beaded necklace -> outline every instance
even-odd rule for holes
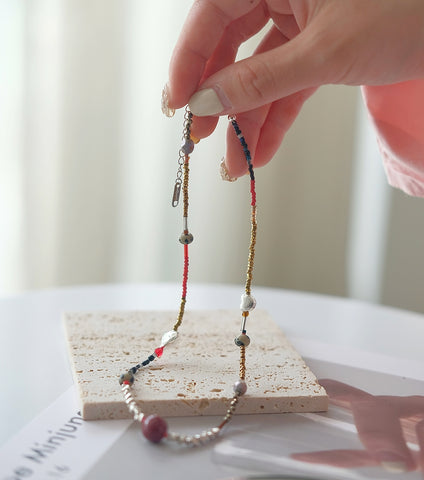
[[[251,209],[251,233],[245,286],[245,290],[241,297],[241,303],[240,308],[242,313],[241,332],[235,339],[235,344],[240,348],[239,367],[239,378],[233,385],[233,395],[228,408],[219,425],[192,436],[182,435],[169,431],[165,420],[157,415],[146,415],[139,410],[131,390],[135,379],[134,375],[142,368],[146,366],[162,355],[165,347],[176,340],[178,336],[178,330],[182,323],[186,304],[189,260],[189,244],[193,242],[193,237],[188,228],[188,205],[189,163],[190,155],[194,149],[194,142],[191,135],[192,114],[187,107],[184,118],[183,142],[179,152],[178,167],[172,200],[172,206],[176,207],[179,203],[181,188],[183,193],[183,231],[178,241],[183,245],[184,257],[181,301],[178,316],[173,328],[162,336],[160,344],[145,360],[131,368],[125,373],[121,375],[119,380],[126,404],[134,420],[141,423],[141,429],[145,437],[153,443],[158,443],[163,439],[189,446],[200,446],[210,442],[219,436],[225,426],[231,419],[241,396],[245,394],[247,387],[245,380],[246,369],[245,352],[250,340],[246,332],[246,326],[247,318],[256,305],[256,301],[251,294],[252,273],[254,262],[257,226],[256,217],[256,201],[255,178],[249,150],[247,144],[234,116],[230,116],[229,120],[242,147],[247,164],[250,181]]]

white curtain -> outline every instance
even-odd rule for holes
[[[181,111],[171,120],[160,113],[160,94],[166,79],[170,54],[192,0],[137,1],[35,0],[24,2],[0,0],[0,289],[2,293],[64,285],[113,282],[176,281],[181,277],[181,213],[170,206],[182,126]],[[255,283],[342,295],[346,293],[345,264],[355,119],[358,90],[346,87],[324,87],[308,102],[272,163],[258,172],[259,228]],[[243,282],[249,237],[249,199],[246,178],[230,185],[220,181],[218,168],[224,149],[226,122],[224,118],[213,136],[197,145],[192,157],[191,180],[190,227],[196,239],[191,249],[191,280],[199,282]],[[248,54],[252,45],[245,46],[244,54]]]

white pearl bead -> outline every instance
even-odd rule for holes
[[[245,394],[247,390],[247,386],[245,381],[240,379],[236,382],[235,383],[233,387],[235,393],[241,396]],[[235,409],[235,406],[234,407]]]
[[[245,293],[241,295],[241,300],[240,309],[243,311],[249,311],[253,310],[256,306],[256,302],[255,298],[251,295]]]

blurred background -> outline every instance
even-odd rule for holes
[[[180,210],[170,206],[182,128],[182,115],[179,111],[173,119],[164,118],[160,110],[161,91],[167,79],[168,61],[192,0],[164,0],[160,2],[84,0],[0,0],[0,295],[13,294],[28,290],[93,283],[180,281],[182,268],[181,247],[178,241],[182,228]],[[254,284],[343,296],[424,312],[424,200],[411,198],[387,186],[371,126],[361,101],[359,88],[330,86],[321,88],[307,103],[273,161],[258,172],[259,230]],[[197,146],[192,157],[190,228],[196,238],[191,250],[191,282],[243,283],[249,235],[249,201],[247,178],[228,185],[219,178],[219,164],[224,151],[226,122],[223,118],[216,132]],[[251,54],[257,38],[242,47],[241,57]]]

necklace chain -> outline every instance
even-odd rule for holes
[[[193,115],[186,107],[183,129],[183,142],[179,151],[178,166],[172,199],[172,206],[175,207],[179,204],[181,189],[183,193],[183,231],[179,239],[183,246],[184,257],[181,301],[178,315],[172,330],[165,333],[162,337],[160,345],[150,356],[121,375],[119,380],[126,404],[134,420],[141,423],[142,431],[146,438],[155,443],[165,439],[189,446],[199,446],[208,443],[216,438],[231,419],[241,396],[246,392],[247,388],[245,381],[246,371],[246,348],[250,343],[250,339],[247,335],[246,326],[248,315],[256,306],[256,301],[251,294],[252,275],[254,264],[255,250],[257,229],[255,177],[252,164],[251,155],[244,137],[234,116],[228,118],[240,143],[246,160],[250,179],[251,209],[251,230],[245,287],[245,291],[242,296],[240,308],[242,313],[241,332],[235,339],[235,344],[240,348],[239,367],[239,379],[233,385],[234,392],[228,408],[219,425],[203,432],[192,436],[183,435],[168,431],[166,421],[157,415],[146,415],[140,411],[131,390],[137,371],[146,366],[162,355],[164,348],[178,338],[178,330],[183,321],[186,302],[189,264],[189,244],[193,242],[193,237],[188,228],[189,184],[189,165],[190,155],[194,148],[194,143],[191,133]]]

